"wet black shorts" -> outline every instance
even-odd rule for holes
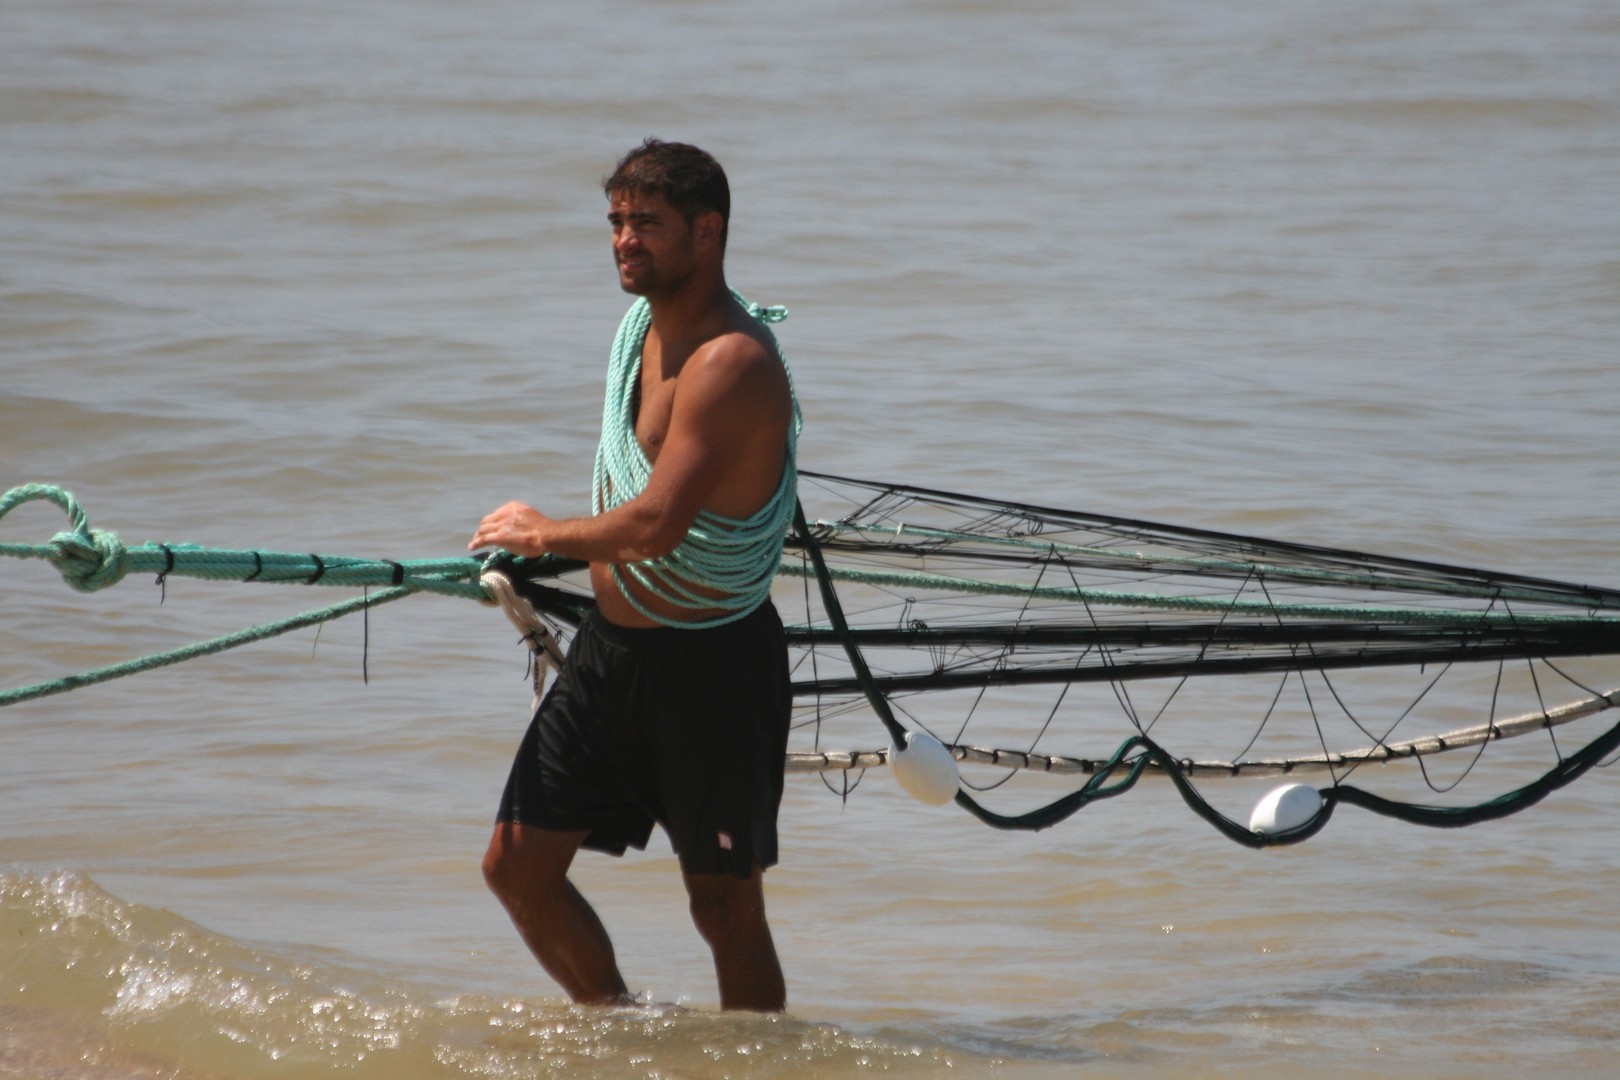
[[[776,819],[782,791],[791,695],[782,623],[770,602],[738,621],[710,629],[623,628],[592,612],[574,636],[563,667],[538,708],[514,761],[497,819],[562,831],[589,830],[583,846],[621,856],[627,847],[644,848],[655,821],[667,831],[684,873],[750,876],[754,863],[764,868],[777,862]]]

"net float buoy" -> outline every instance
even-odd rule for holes
[[[1252,831],[1268,835],[1290,832],[1306,824],[1320,812],[1324,802],[1317,790],[1305,784],[1296,783],[1275,788],[1259,800],[1251,816],[1249,826]]]
[[[953,755],[940,741],[924,731],[911,731],[906,734],[906,747],[891,747],[890,760],[895,778],[906,792],[924,804],[939,806],[954,800],[959,785],[959,771]]]

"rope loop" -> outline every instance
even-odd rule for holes
[[[73,532],[87,533],[89,529],[87,516],[71,493],[55,485],[36,483],[27,483],[10,489],[0,496],[0,518],[4,517],[9,511],[29,501],[44,500],[54,503],[67,514]]]
[[[129,570],[128,550],[115,533],[91,529],[85,512],[71,493],[55,485],[30,483],[12,488],[0,496],[0,518],[27,501],[50,501],[65,512],[69,520],[70,530],[57,533],[45,548],[47,558],[73,588],[86,592],[108,588],[124,578]]]

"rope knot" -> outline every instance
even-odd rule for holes
[[[788,317],[788,310],[785,306],[775,305],[767,306],[752,302],[747,302],[747,311],[753,317],[765,323],[780,323]]]
[[[128,572],[129,559],[127,549],[115,533],[93,530],[57,533],[49,543],[50,560],[70,586],[82,592],[91,592],[110,587],[124,578]]]

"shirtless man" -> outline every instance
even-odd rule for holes
[[[557,519],[514,501],[484,517],[469,547],[497,546],[526,557],[549,553],[588,561],[598,610],[584,622],[517,755],[484,862],[486,879],[544,969],[580,1004],[631,1002],[603,924],[565,875],[581,846],[616,854],[645,844],[654,821],[666,830],[678,855],[695,925],[713,952],[722,1008],[779,1011],[785,1007],[785,985],[765,915],[761,873],[777,856],[775,821],[781,793],[790,697],[781,624],[767,596],[794,501],[796,414],[790,383],[771,333],[729,291],[722,272],[730,196],[720,165],[696,147],[650,140],[628,154],[605,184],[619,286],[637,297],[614,348],[593,516]],[[743,558],[744,574],[704,573],[706,545]]]

